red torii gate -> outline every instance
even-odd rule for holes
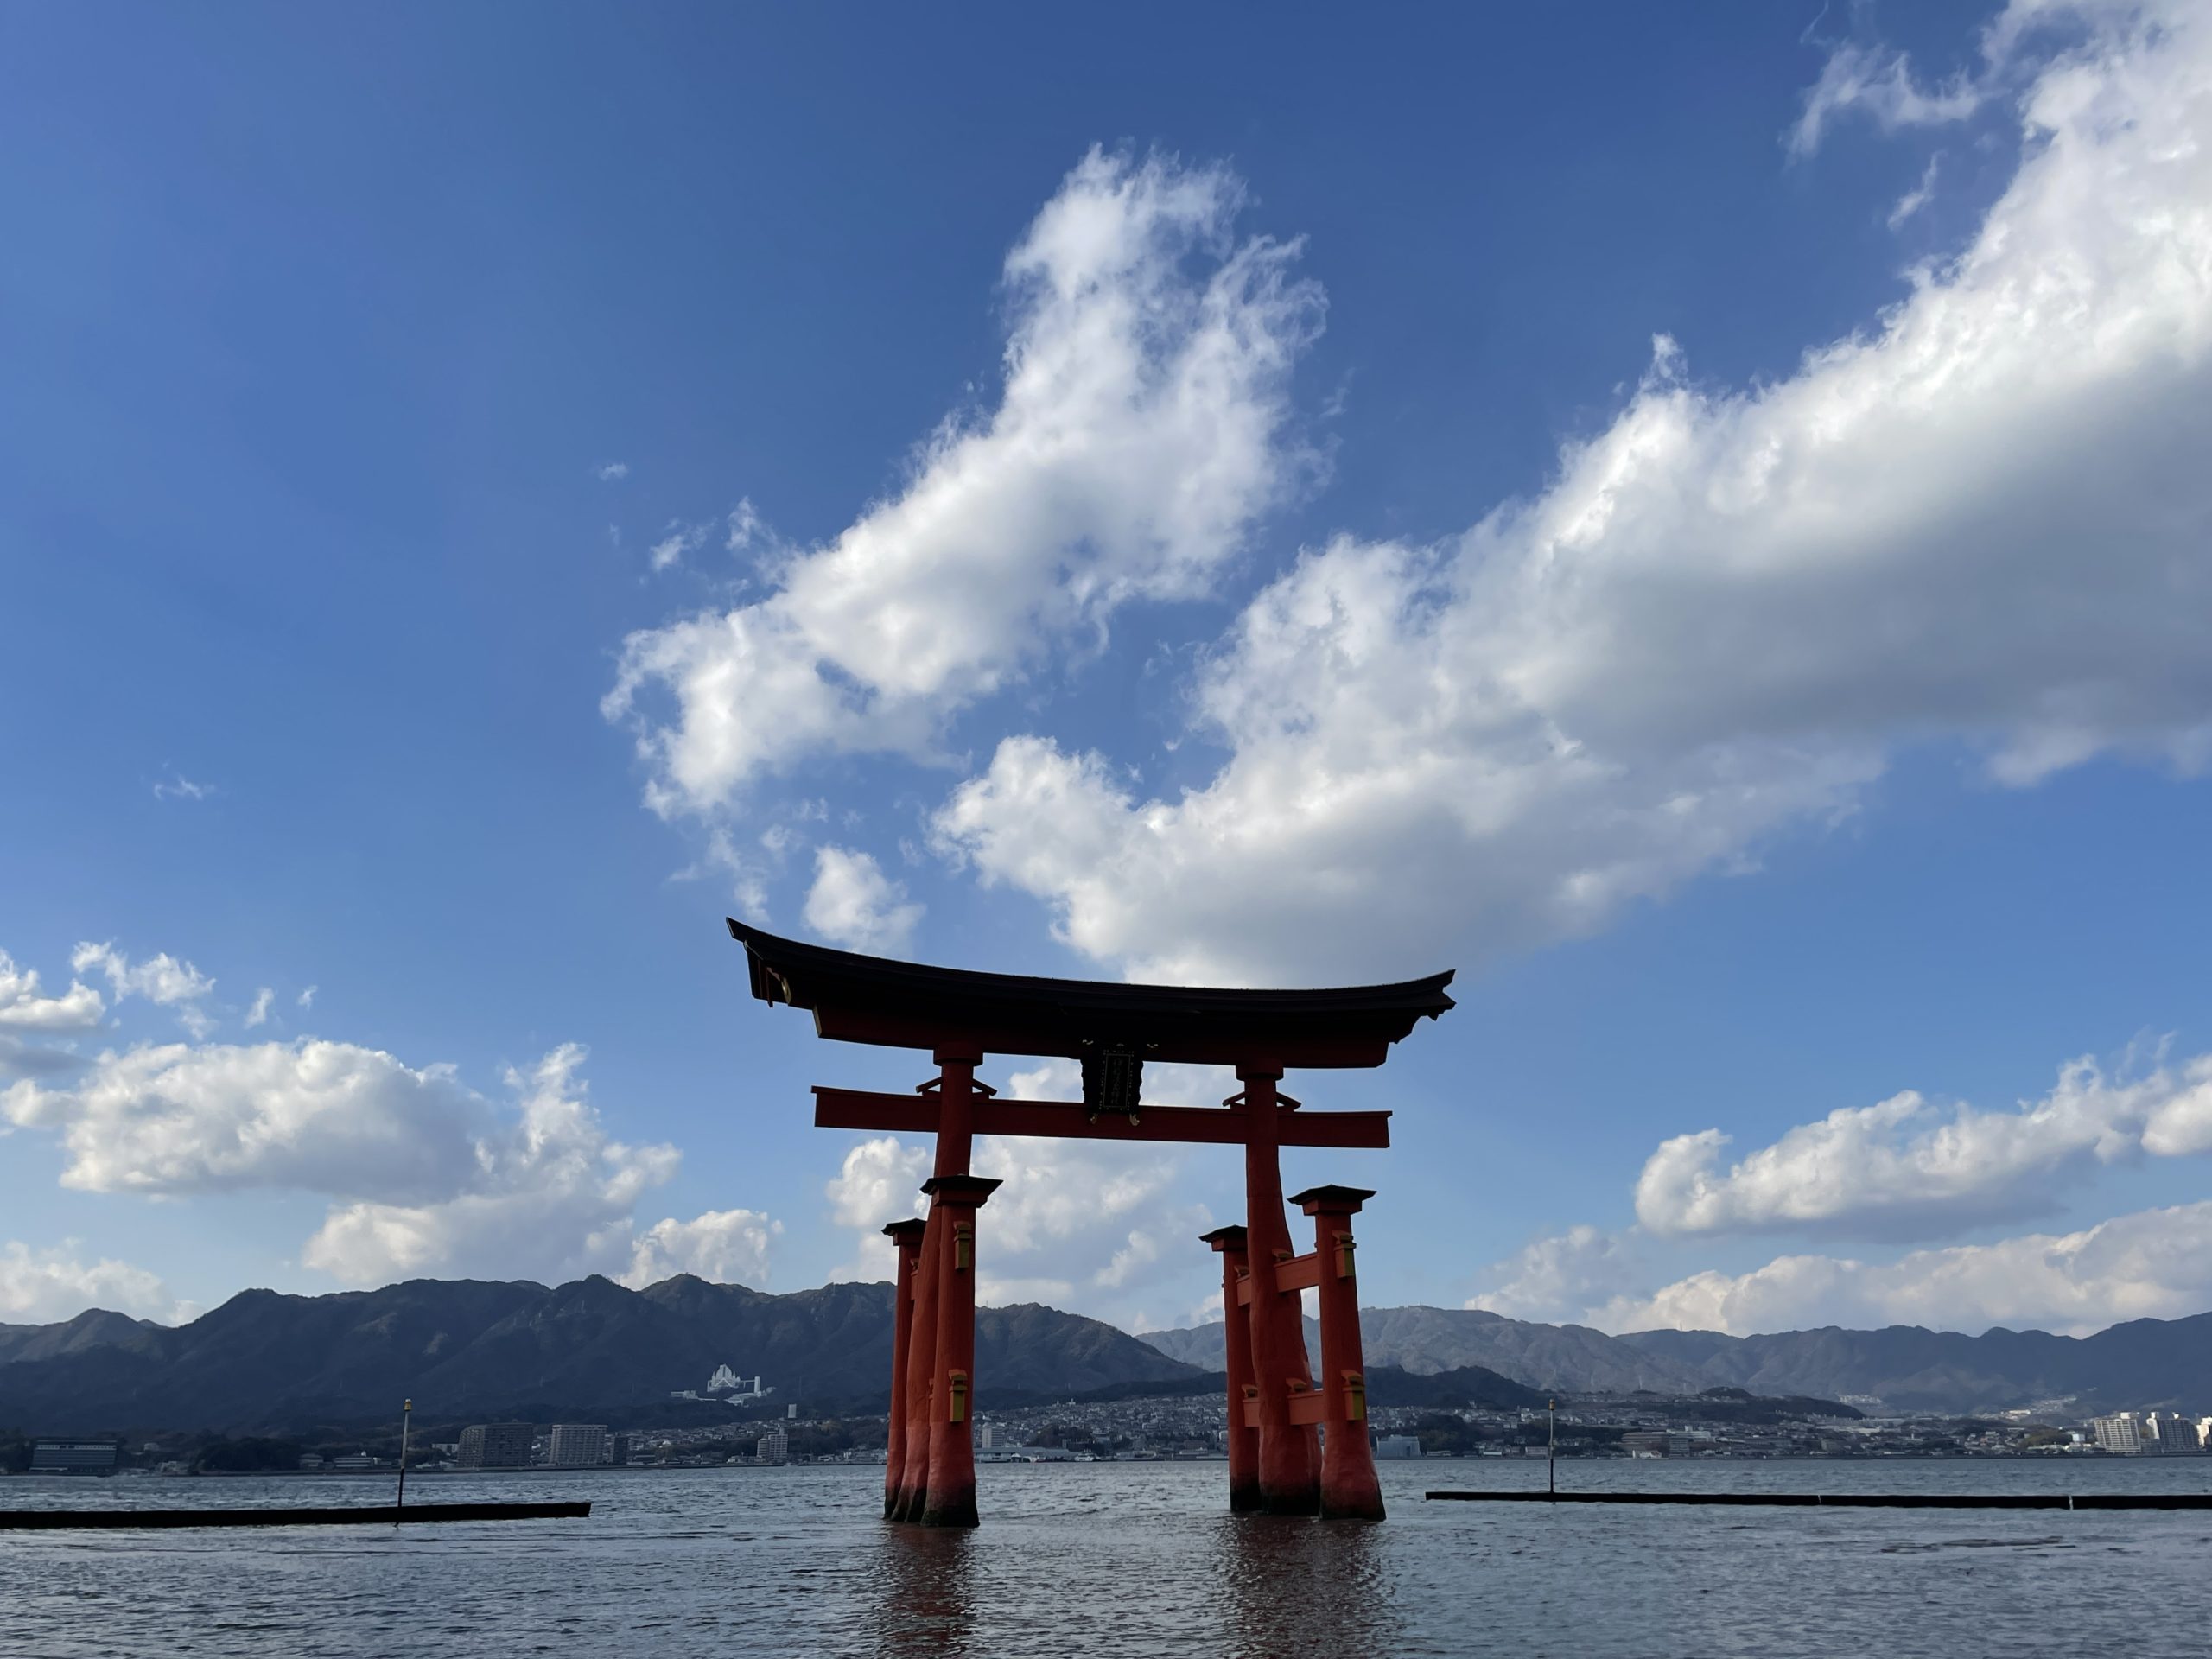
[[[1368,1437],[1351,1220],[1372,1192],[1327,1185],[1292,1196],[1316,1224],[1313,1251],[1295,1255],[1286,1224],[1278,1155],[1281,1147],[1387,1147],[1389,1112],[1306,1112],[1277,1086],[1287,1068],[1376,1067],[1419,1020],[1451,1009],[1450,972],[1394,985],[1315,990],[1242,990],[1147,986],[1001,975],[897,962],[780,938],[729,919],[730,934],[747,949],[753,995],[812,1012],[818,1037],[930,1052],[939,1073],[908,1095],[816,1087],[817,1127],[935,1135],[929,1217],[886,1226],[899,1251],[885,1515],[931,1525],[976,1525],[972,1422],[976,1214],[999,1183],[969,1172],[975,1134],[1235,1145],[1244,1148],[1248,1223],[1204,1236],[1222,1258],[1226,1351],[1231,1510],[1379,1520],[1384,1512]],[[1068,1058],[1083,1064],[1084,1103],[1002,1102],[974,1076],[988,1053]],[[1243,1087],[1219,1109],[1142,1104],[1144,1060],[1231,1065]],[[1315,1389],[1304,1343],[1300,1291],[1317,1290],[1324,1375]]]

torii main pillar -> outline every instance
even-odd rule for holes
[[[1249,1346],[1257,1396],[1259,1508],[1268,1514],[1313,1514],[1319,1504],[1319,1448],[1314,1429],[1291,1419],[1293,1395],[1310,1390],[1311,1376],[1305,1345],[1300,1290],[1280,1271],[1294,1257],[1285,1219],[1279,1164],[1279,1067],[1243,1065],[1237,1075],[1245,1086],[1240,1109],[1247,1119],[1244,1152],[1247,1204]]]

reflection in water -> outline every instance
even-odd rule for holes
[[[875,1580],[867,1600],[872,1613],[872,1650],[878,1653],[919,1653],[955,1656],[979,1650],[972,1643],[976,1617],[973,1577],[976,1535],[972,1530],[885,1523],[873,1563]]]
[[[1383,1655],[1401,1651],[1402,1628],[1390,1592],[1381,1538],[1374,1524],[1353,1522],[1323,1522],[1300,1516],[1222,1516],[1213,1527],[1211,1555],[1227,1611],[1227,1651],[1241,1659],[1267,1659],[1305,1654]]]

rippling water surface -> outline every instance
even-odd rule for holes
[[[1384,1465],[1391,1519],[1377,1527],[1226,1516],[1223,1465],[990,1465],[982,1471],[982,1529],[943,1534],[880,1522],[880,1470],[814,1467],[429,1477],[410,1481],[420,1499],[588,1497],[589,1520],[425,1527],[0,1535],[0,1651],[9,1656],[507,1656],[524,1653],[692,1655],[1298,1655],[1945,1656],[2027,1653],[2203,1656],[2212,1649],[2212,1512],[1744,1510],[1424,1503],[1426,1488],[1541,1484],[1543,1465],[1497,1460]],[[2212,1459],[2076,1462],[1561,1464],[1561,1485],[1825,1491],[2212,1491]],[[300,1478],[0,1482],[0,1507],[366,1503],[389,1495],[381,1482]]]

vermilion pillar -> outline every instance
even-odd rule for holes
[[[916,1268],[912,1322],[906,1372],[905,1462],[891,1518],[920,1522],[929,1506],[931,1394],[944,1370],[936,1353],[941,1331],[939,1306],[949,1239],[934,1204],[926,1222]],[[936,1096],[938,1107],[933,1178],[966,1174],[972,1151],[973,1096],[979,1088],[973,1073],[983,1057],[977,1049],[948,1046],[934,1051],[940,1073],[921,1092]],[[968,1323],[972,1351],[972,1312]]]
[[[885,1480],[884,1512],[887,1517],[895,1513],[905,1473],[907,1431],[907,1375],[913,1319],[914,1281],[926,1224],[923,1220],[917,1218],[890,1223],[881,1230],[893,1241],[897,1251],[893,1366]]]
[[[1245,1085],[1243,1099],[1247,1119],[1245,1144],[1249,1255],[1250,1358],[1257,1389],[1259,1508],[1270,1514],[1313,1514],[1319,1501],[1313,1434],[1290,1421],[1288,1402],[1294,1383],[1303,1386],[1311,1376],[1304,1350],[1301,1305],[1296,1292],[1278,1288],[1277,1266],[1292,1256],[1281,1187],[1277,1117],[1279,1068],[1241,1064],[1236,1075]]]
[[[924,1186],[932,1198],[931,1218],[942,1217],[938,1298],[938,1336],[930,1416],[925,1500],[919,1519],[927,1525],[973,1527],[977,1523],[972,1435],[975,1348],[976,1221],[979,1208],[1001,1182],[960,1173],[935,1177]]]
[[[1324,1414],[1319,1510],[1322,1518],[1382,1519],[1385,1513],[1368,1432],[1363,1354],[1351,1218],[1374,1193],[1369,1190],[1324,1185],[1292,1197],[1315,1222]]]
[[[898,1520],[918,1520],[926,1489],[929,1398],[934,1370],[938,1277],[936,1257],[943,1228],[933,1207],[926,1220],[913,1274],[910,1332],[904,1376],[903,1401],[906,1424],[902,1441],[903,1459],[890,1516]]]
[[[1249,1512],[1261,1508],[1257,1431],[1247,1423],[1247,1389],[1254,1384],[1251,1360],[1250,1321],[1238,1304],[1239,1282],[1248,1271],[1247,1228],[1224,1225],[1202,1236],[1222,1257],[1224,1294],[1230,1503],[1232,1512]]]

